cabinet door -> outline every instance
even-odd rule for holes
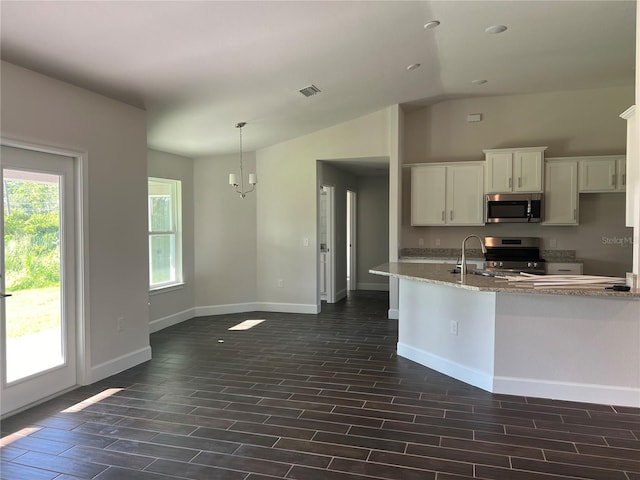
[[[442,166],[420,166],[411,168],[411,225],[415,226],[426,225],[441,225],[445,224],[445,204],[446,196],[445,192],[446,184],[446,167]]]
[[[616,191],[626,191],[626,157],[622,157],[617,159],[616,160]]]
[[[533,152],[516,152],[514,156],[513,179],[513,190],[517,192],[542,192],[543,153],[538,150]]]
[[[551,262],[547,262],[546,267],[546,273],[549,275],[583,275],[583,263]]]
[[[592,158],[580,160],[579,168],[579,190],[581,193],[594,192],[600,192],[615,191],[616,187],[616,160],[609,158]]]
[[[488,153],[486,157],[486,189],[487,193],[504,193],[511,192],[513,188],[513,153],[509,152],[498,152],[494,153]]]
[[[482,165],[460,165],[447,167],[447,224],[452,225],[484,225],[483,178],[484,169]]]
[[[545,162],[545,188],[543,200],[544,202],[544,212],[543,225],[578,225],[578,182],[577,178],[578,174],[578,163],[575,159],[571,161],[549,161]]]

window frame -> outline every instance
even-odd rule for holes
[[[163,290],[174,289],[183,285],[184,281],[182,257],[182,181],[175,179],[156,177],[148,177],[147,206],[148,240],[148,261],[149,265],[148,278],[150,292],[157,292]],[[152,283],[153,273],[153,259],[152,238],[159,235],[168,235],[173,237],[173,274],[171,279],[167,281]],[[152,230],[151,219],[152,208],[151,199],[162,196],[168,196],[165,194],[151,193],[158,187],[169,188],[170,208],[170,214],[172,218],[172,224],[170,230]]]

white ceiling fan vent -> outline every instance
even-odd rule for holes
[[[316,86],[312,84],[299,90],[300,93],[306,97],[310,97],[322,91]]]

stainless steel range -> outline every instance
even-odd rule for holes
[[[518,273],[522,272],[534,274],[545,274],[545,260],[540,258],[540,238],[534,237],[485,237],[485,244],[487,252],[485,255],[486,263],[485,271],[496,273]]]

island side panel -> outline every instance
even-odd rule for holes
[[[615,298],[537,295],[497,294],[496,313],[496,348],[494,393],[500,393],[627,406],[640,406],[640,301]]]
[[[494,326],[496,293],[490,292],[481,292],[411,280],[401,278],[399,290],[399,318],[397,351],[399,355],[457,379],[486,390],[491,391],[493,387],[494,363]]]

